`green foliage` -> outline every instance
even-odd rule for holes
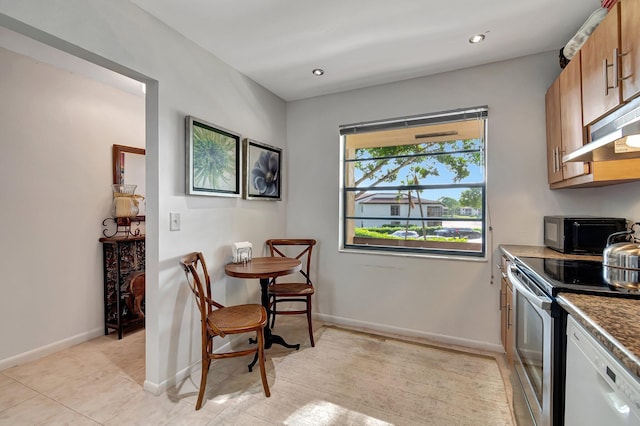
[[[363,176],[356,182],[356,186],[369,179],[374,181],[372,187],[385,182],[390,183],[396,181],[399,171],[411,165],[412,177],[416,185],[419,178],[423,179],[430,175],[435,176],[439,175],[438,166],[443,165],[454,174],[453,182],[458,182],[469,175],[468,164],[481,164],[482,156],[480,152],[475,152],[460,154],[447,154],[447,148],[457,150],[465,150],[477,148],[475,140],[458,140],[456,141],[438,142],[371,148],[363,148],[356,150],[356,158],[389,157],[407,156],[399,158],[382,158],[377,160],[356,162],[354,166],[363,172]],[[413,156],[423,154],[433,154],[438,153],[440,155]]]
[[[364,235],[359,235],[358,232],[362,232],[375,233],[381,236],[375,238],[385,238],[386,236],[390,236],[393,232],[401,230],[402,231],[414,231],[418,233],[418,235],[422,236],[422,226],[412,225],[408,227],[395,225],[390,225],[386,224],[379,228],[378,227],[370,228],[356,228],[356,236],[366,236]],[[438,226],[434,227],[427,227],[427,236],[435,230],[441,228]]]
[[[460,205],[459,201],[453,198],[444,196],[438,199],[438,202],[439,201],[443,204],[449,209],[449,213],[452,214],[460,207]]]
[[[379,228],[378,227],[372,228],[355,228],[355,237],[387,239],[404,239],[406,238],[390,235],[394,232],[400,230],[414,231],[418,233],[420,241],[422,238],[422,232],[423,230],[421,226],[414,225],[407,227],[386,224]],[[434,235],[434,231],[442,228],[442,226],[425,227],[427,239],[429,241],[467,242],[467,238],[447,237],[439,237]],[[479,232],[480,232],[481,228],[471,228]]]
[[[389,233],[385,232],[378,232],[371,229],[375,229],[381,229],[379,228],[372,228],[370,229],[366,228],[356,228],[355,232],[355,236],[357,237],[374,238],[392,238],[392,237]]]
[[[460,205],[465,206],[476,208],[482,208],[482,193],[481,188],[471,188],[462,192],[460,198]]]

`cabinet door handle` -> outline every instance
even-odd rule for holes
[[[608,66],[606,57],[604,60],[603,58],[603,67],[602,65],[603,73],[604,87],[605,93],[604,91],[604,96],[607,96],[608,94],[608,88],[609,90],[608,81],[607,68]]]
[[[552,151],[553,160],[552,158],[553,164],[553,173],[556,173],[556,148],[553,148],[553,153]]]
[[[619,53],[618,52],[617,57],[618,62],[622,57],[627,56],[629,52],[625,52],[623,53]],[[627,80],[633,76],[633,72],[629,75],[624,77],[619,77],[618,80],[621,81]]]
[[[511,319],[511,314],[512,308],[510,304],[508,304],[507,307],[507,329],[511,328],[512,324]]]
[[[607,59],[603,59],[603,68],[604,90],[604,95],[608,97],[609,91],[609,89],[613,89],[617,87],[617,75],[614,74],[614,86],[609,86],[608,75],[608,68],[610,67],[614,68],[614,72],[616,71],[615,62],[617,61],[615,57],[614,58],[614,64],[608,64]],[[616,50],[618,49],[614,49],[614,54]]]
[[[507,276],[503,267],[501,264],[498,264],[496,265],[501,274],[502,278],[506,278]]]
[[[566,151],[563,149],[558,148],[558,171],[560,171],[560,169],[564,169],[566,166],[566,164],[562,161],[562,157],[565,153]]]
[[[614,48],[613,53],[613,66],[612,70],[613,74],[613,88],[618,88],[619,78],[619,53],[618,48]]]

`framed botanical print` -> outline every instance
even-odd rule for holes
[[[241,136],[237,133],[188,115],[186,121],[186,170],[187,194],[194,195],[239,197],[241,193],[240,180],[240,168]]]
[[[243,152],[244,160],[244,195],[246,199],[257,200],[281,200],[281,180],[282,149],[250,139],[245,139]]]

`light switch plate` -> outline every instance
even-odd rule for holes
[[[181,222],[180,213],[174,212],[170,212],[170,231],[178,231],[180,230]]]

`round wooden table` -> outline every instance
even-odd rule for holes
[[[246,263],[230,263],[225,266],[225,273],[232,277],[250,279],[259,279],[261,288],[261,303],[265,308],[267,312],[267,322],[264,329],[264,346],[266,350],[274,344],[279,344],[285,347],[299,349],[300,344],[290,345],[280,336],[272,334],[269,324],[269,320],[270,316],[268,288],[270,279],[294,273],[301,269],[301,261],[297,259],[278,257],[257,257]],[[257,353],[256,357],[249,366],[249,372],[257,360]]]

